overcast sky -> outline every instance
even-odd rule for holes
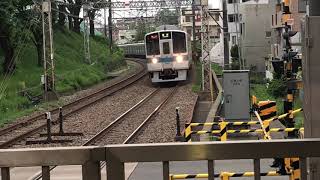
[[[209,2],[209,6],[212,8],[217,8],[221,7],[220,4],[221,4],[221,0],[208,0]]]
[[[130,15],[134,16],[137,14],[133,12],[130,12],[130,9],[129,11],[125,11],[121,12],[118,11],[113,13],[114,17],[118,17],[116,18],[127,16],[125,17],[131,16],[128,14],[132,14]],[[221,8],[221,1],[223,0],[208,0],[209,6],[209,8]],[[95,20],[101,24],[103,24],[104,23],[103,18],[103,16],[102,17],[99,17]],[[117,0],[120,1],[132,1],[130,0]],[[100,11],[100,14],[104,15],[103,14],[103,11]],[[82,17],[82,12],[81,15]]]

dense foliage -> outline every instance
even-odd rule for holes
[[[40,84],[40,77],[43,72],[43,44],[41,4],[42,0],[0,0],[0,63],[2,66],[0,68],[0,124],[7,120],[18,116],[36,106],[30,98],[40,96],[42,92],[42,88]],[[86,64],[84,60],[83,45],[83,36],[81,33],[81,24],[83,20],[80,16],[80,12],[83,7],[83,0],[64,0],[64,3],[57,4],[57,1],[52,1],[52,16],[54,47],[54,53],[56,84],[56,91],[60,93],[69,92],[83,88],[108,78],[108,72],[113,71],[126,66],[123,53],[115,47],[112,54],[109,52],[106,38],[95,35],[94,26],[94,20],[98,15],[95,8],[88,13],[90,17],[90,52],[92,64]],[[88,0],[88,2],[95,2],[99,0]],[[23,95],[26,91],[30,97]]]

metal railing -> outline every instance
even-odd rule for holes
[[[107,167],[107,180],[125,180],[124,163],[129,162],[163,162],[163,180],[169,180],[170,174],[169,161],[189,161],[208,160],[208,180],[214,180],[214,160],[237,159],[254,159],[254,174],[255,180],[260,180],[260,159],[279,157],[300,157],[301,180],[307,180],[307,173],[306,158],[311,157],[320,157],[320,139],[304,139],[300,140],[280,140],[258,141],[237,141],[215,142],[183,143],[145,144],[119,145],[113,145],[102,147],[70,147],[48,148],[22,149],[6,149],[0,150],[0,163],[2,180],[10,180],[10,167],[21,167],[42,166],[43,180],[50,180],[50,166],[61,165],[82,165],[82,180],[101,180],[100,161],[106,161]]]

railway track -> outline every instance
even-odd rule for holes
[[[82,145],[83,146],[99,145],[114,144],[126,144],[130,143],[132,139],[139,135],[140,130],[150,122],[151,120],[171,98],[177,90],[178,86],[173,87],[175,88],[163,89],[159,88],[153,91],[147,95],[140,101],[125,112],[119,116],[112,122],[107,126],[100,131]],[[34,180],[39,180],[43,177],[40,171],[35,176],[30,179]],[[101,162],[101,169],[105,167],[105,162]],[[54,166],[50,168],[51,171],[58,166]]]
[[[98,102],[106,97],[111,95],[119,90],[123,89],[129,86],[139,80],[146,75],[145,66],[140,60],[135,60],[129,59],[138,63],[143,67],[139,71],[132,75],[127,78],[108,86],[89,95],[72,102],[61,107],[64,112],[64,117],[67,117],[81,110]],[[46,123],[44,123],[45,118],[45,114],[41,114],[25,120],[16,124],[14,124],[5,128],[0,129],[0,148],[7,148],[15,143],[24,139],[38,132],[46,127]],[[53,124],[57,123],[58,119],[59,107],[50,111],[52,115]]]

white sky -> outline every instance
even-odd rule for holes
[[[210,7],[213,8],[220,8],[221,6],[221,1],[223,0],[208,0],[209,4]]]
[[[221,8],[222,0],[208,0],[209,6],[209,8]],[[117,11],[119,12],[114,12],[114,17],[121,17],[125,16],[127,17],[131,15],[129,15],[130,13],[133,17],[136,13],[132,12],[130,12],[130,10],[128,11],[121,12]],[[103,15],[102,17],[98,17],[96,20],[102,24],[103,24]],[[129,0],[117,0],[120,1],[131,1]],[[101,14],[103,14],[103,11],[100,11]]]

